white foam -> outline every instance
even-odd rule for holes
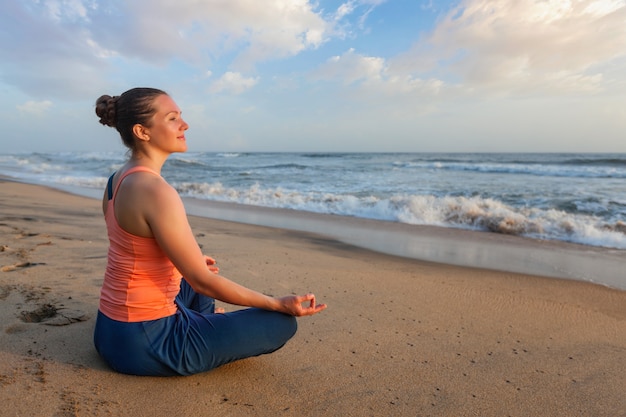
[[[572,214],[553,209],[547,210],[532,208],[516,209],[492,198],[452,196],[439,197],[431,195],[420,196],[398,195],[383,199],[372,196],[362,197],[325,193],[305,193],[279,188],[265,188],[256,184],[244,190],[224,187],[221,183],[207,184],[183,183],[175,186],[183,196],[264,207],[282,208],[328,214],[360,217],[378,220],[385,220],[417,225],[431,225],[479,230],[545,239],[560,240],[597,246],[626,249],[626,234],[613,224],[606,224],[596,217],[582,214]]]
[[[626,248],[626,228],[620,222],[626,215],[626,200],[622,186],[626,173],[626,157],[619,154],[557,154],[506,154],[500,155],[438,154],[278,154],[224,152],[211,154],[191,153],[173,156],[163,169],[163,176],[185,196],[199,199],[384,220],[406,224],[443,226],[581,243],[587,245]],[[25,181],[67,188],[75,187],[91,189],[100,194],[108,176],[125,162],[124,153],[70,153],[0,155],[0,173]]]

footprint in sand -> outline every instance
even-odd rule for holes
[[[29,287],[17,285],[0,285],[0,300],[6,300],[9,295],[16,290],[21,294],[22,299],[28,303],[39,301],[34,310],[20,312],[19,317],[23,323],[39,323],[51,326],[62,326],[84,321],[89,320],[90,316],[83,311],[64,307],[63,304],[57,306],[51,302],[45,302],[44,298],[47,292],[45,287],[38,289],[33,287]],[[15,325],[14,328],[7,328],[5,333],[18,333],[24,330],[20,325]]]
[[[38,243],[34,245],[36,246],[29,248],[31,249],[23,248],[14,249],[6,245],[0,245],[0,252],[4,252],[11,253],[18,257],[18,259],[22,259],[22,261],[15,263],[11,265],[7,265],[0,267],[0,272],[9,272],[21,269],[39,265],[45,265],[45,263],[37,262],[33,262],[27,261],[30,252],[32,252],[36,249],[41,246],[47,246],[53,244],[50,240],[45,242]],[[40,234],[34,233],[28,233],[22,232],[19,237],[30,236],[36,236]]]
[[[89,316],[85,313],[79,310],[75,310],[63,308],[58,308],[52,304],[47,303],[39,306],[37,309],[30,311],[24,311],[20,313],[21,320],[28,323],[40,323],[52,326],[62,326],[84,321],[88,320]]]
[[[45,263],[37,263],[25,261],[26,262],[21,262],[11,265],[7,265],[0,268],[0,271],[5,272],[9,272],[38,265],[45,265]]]
[[[21,320],[28,323],[38,323],[49,318],[55,317],[57,315],[57,311],[56,307],[51,304],[45,304],[40,306],[36,309],[32,311],[22,311],[20,315]]]
[[[88,320],[90,316],[84,312],[79,310],[64,309],[60,309],[55,316],[49,319],[43,321],[42,324],[50,326],[63,326]]]

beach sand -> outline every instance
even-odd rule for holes
[[[216,258],[223,275],[270,295],[311,292],[330,307],[319,315],[299,319],[299,332],[284,348],[274,354],[243,360],[197,376],[161,378],[126,376],[112,372],[94,351],[92,335],[107,251],[107,239],[99,201],[38,186],[0,180],[0,416],[458,416],[626,416],[626,292],[583,282],[431,263],[386,255],[350,246],[321,235],[193,217],[189,218],[204,252]]]

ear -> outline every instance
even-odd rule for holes
[[[149,141],[150,139],[149,130],[144,126],[140,124],[135,124],[132,128],[133,133],[135,137],[139,140],[145,141]]]

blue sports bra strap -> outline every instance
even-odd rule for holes
[[[108,200],[111,200],[113,196],[113,190],[112,186],[113,182],[113,178],[115,174],[114,172],[109,178],[108,181],[107,186],[107,190]]]

